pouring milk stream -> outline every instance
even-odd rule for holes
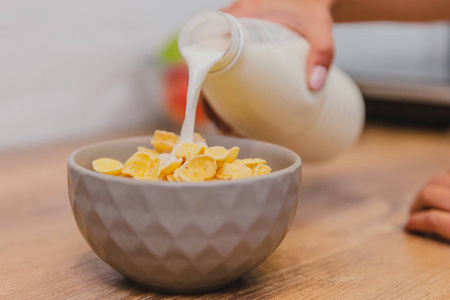
[[[210,70],[223,56],[226,51],[226,47],[218,47],[218,45],[213,45],[216,47],[211,47],[195,45],[191,45],[184,48],[182,51],[183,56],[188,64],[189,74],[188,90],[186,100],[185,116],[182,127],[178,143],[178,145],[184,142],[194,143],[194,134],[196,111],[201,90],[204,81]],[[164,165],[168,165],[171,162],[176,160],[175,153],[177,147],[176,145],[169,156],[163,157]]]
[[[294,150],[305,160],[321,160],[334,155],[346,149],[356,141],[363,127],[364,119],[364,106],[360,91],[349,77],[335,67],[331,67],[327,81],[322,91],[315,93],[308,90],[305,75],[305,66],[309,45],[300,35],[278,24],[258,19],[239,19],[216,10],[197,14],[187,21],[179,36],[179,49],[188,66],[189,72],[189,81],[185,116],[179,142],[194,142],[195,112],[200,92],[202,88],[208,102],[217,114],[238,133],[245,137],[273,142]]]

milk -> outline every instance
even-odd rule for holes
[[[196,45],[185,47],[180,50],[188,66],[189,76],[188,88],[186,100],[185,118],[184,119],[181,130],[178,143],[173,149],[170,155],[159,155],[165,167],[166,166],[176,159],[175,152],[178,145],[185,142],[194,143],[195,120],[198,101],[204,80],[212,67],[222,58],[226,50],[226,44],[220,43],[218,44],[213,40],[203,45]]]
[[[225,72],[209,75],[203,86],[206,99],[211,99],[210,104],[215,111],[229,124],[240,124],[234,127],[235,131],[243,136],[250,136],[256,139],[264,139],[266,135],[275,137],[274,143],[282,143],[280,134],[294,138],[306,130],[313,123],[323,101],[320,93],[316,93],[316,98],[313,97],[307,86],[305,75],[305,60],[298,54],[307,51],[308,45],[304,40],[293,40],[283,42],[250,44],[246,47],[245,51],[237,63]],[[254,130],[255,124],[263,126],[264,130]]]
[[[207,45],[196,45],[185,47],[180,50],[187,64],[189,73],[188,92],[187,90],[185,117],[181,130],[179,142],[194,142],[194,138],[195,116],[199,98],[203,83],[210,70],[223,56],[227,48],[220,47],[216,48]]]

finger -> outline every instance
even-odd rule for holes
[[[410,210],[413,212],[429,208],[435,208],[450,212],[450,185],[449,187],[438,185],[433,184],[429,184],[424,188],[420,191],[415,202]]]
[[[332,23],[324,19],[321,24],[314,25],[309,29],[304,31],[305,38],[309,41],[311,47],[308,55],[306,69],[308,81],[308,85],[311,90],[316,91],[320,90],[323,86],[325,84],[329,68],[332,62],[334,55],[334,45],[332,33]]]
[[[433,176],[428,183],[428,184],[439,185],[444,187],[448,187],[450,190],[450,173],[447,173],[449,174]]]
[[[232,15],[236,17],[257,17],[261,14],[259,13],[261,9],[259,5],[252,0],[238,0],[233,3],[229,6],[225,8],[222,9],[222,11]]]
[[[444,187],[448,187],[450,190],[450,171],[446,174],[433,176],[424,187],[418,194],[411,208],[411,212],[413,212],[419,210],[426,208],[425,207],[422,202],[423,202],[422,197],[423,189],[430,185],[436,185]]]
[[[440,236],[445,238],[450,239],[450,213],[434,209],[432,210],[423,211],[412,214],[408,222],[405,226],[407,230],[423,232],[434,233]]]

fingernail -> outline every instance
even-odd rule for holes
[[[318,66],[314,66],[312,71],[311,74],[309,83],[310,87],[313,91],[317,91],[321,89],[323,86],[325,82],[328,71],[327,70],[324,66],[316,65]]]

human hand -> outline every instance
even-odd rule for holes
[[[450,170],[446,174],[433,177],[422,189],[417,196],[411,208],[411,213],[410,218],[405,227],[407,230],[423,232],[429,233],[433,233],[450,240]]]
[[[307,39],[311,46],[307,61],[306,70],[309,88],[314,91],[320,90],[323,86],[326,80],[328,70],[332,62],[334,53],[334,45],[332,33],[333,21],[331,13],[332,0],[237,0],[229,7],[223,10],[225,12],[237,17],[243,17],[260,18],[279,23],[297,32]]]

